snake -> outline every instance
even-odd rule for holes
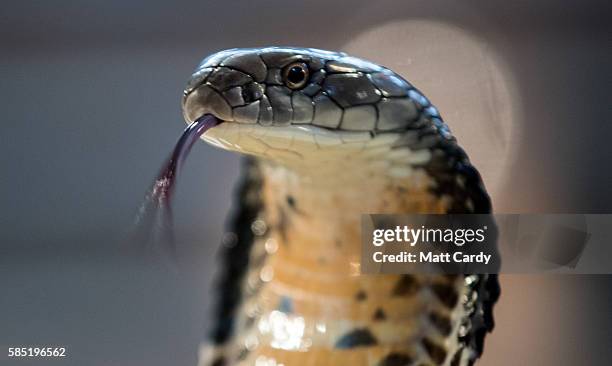
[[[184,89],[182,108],[185,120],[190,123],[208,115],[217,122],[200,137],[212,145],[244,155],[241,177],[221,245],[220,270],[215,286],[214,324],[199,351],[199,366],[255,365],[260,366],[326,365],[377,366],[473,365],[482,354],[485,335],[493,329],[493,307],[501,292],[496,274],[388,274],[368,275],[360,274],[360,218],[363,213],[490,214],[493,208],[480,175],[430,100],[406,79],[386,67],[340,52],[294,47],[232,48],[209,55],[198,65]]]

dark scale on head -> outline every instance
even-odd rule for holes
[[[342,349],[347,349],[356,347],[377,345],[377,340],[368,328],[359,328],[347,333],[339,338],[335,344],[335,348]]]
[[[397,283],[393,289],[392,294],[394,296],[409,296],[415,294],[419,289],[419,285],[417,281],[413,276],[409,275],[402,275],[400,279]]]
[[[438,345],[428,338],[425,338],[422,343],[430,357],[436,364],[442,364],[446,358],[447,354],[443,347]]]
[[[367,293],[363,290],[361,290],[357,292],[355,296],[356,301],[360,301],[358,302],[365,301],[367,298]]]
[[[459,296],[454,286],[447,284],[434,284],[431,288],[440,301],[446,306],[450,308],[454,308],[458,302]]]
[[[263,91],[262,86],[255,83],[251,83],[246,85],[242,88],[242,97],[245,103],[248,104],[254,101],[258,100],[262,97]]]
[[[395,353],[391,353],[381,360],[378,366],[408,366],[412,365],[413,360],[408,354],[399,353],[393,352]]]
[[[381,321],[386,320],[386,315],[383,309],[381,308],[377,308],[373,315],[373,320],[376,321]]]

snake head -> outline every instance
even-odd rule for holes
[[[257,154],[253,147],[237,146],[236,138],[260,131],[265,126],[266,139],[286,140],[291,139],[306,140],[325,135],[335,137],[341,132],[376,134],[380,132],[394,132],[405,130],[419,121],[422,116],[437,117],[437,112],[425,97],[408,82],[392,71],[376,64],[341,53],[308,48],[291,48],[270,47],[266,48],[230,49],[216,53],[203,60],[191,77],[185,89],[183,99],[183,111],[186,121],[191,122],[206,114],[211,114],[224,122],[206,133],[203,138],[224,148]]]

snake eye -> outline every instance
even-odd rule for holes
[[[307,81],[309,76],[309,72],[308,67],[305,63],[301,62],[297,62],[289,65],[285,68],[283,72],[283,76],[284,82],[286,86],[292,89],[297,89],[301,88],[305,85]]]

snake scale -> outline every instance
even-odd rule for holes
[[[482,353],[484,337],[493,327],[492,308],[500,293],[496,275],[440,275],[431,274],[401,275],[360,275],[360,215],[361,213],[491,213],[491,203],[480,177],[435,108],[419,90],[391,70],[344,53],[307,48],[269,47],[225,50],[205,58],[190,78],[183,97],[183,114],[189,123],[205,115],[214,115],[220,123],[203,134],[203,139],[216,146],[246,155],[232,215],[222,243],[222,262],[211,340],[201,347],[200,366],[254,365],[259,366],[325,365],[384,366],[434,365],[472,365]]]

